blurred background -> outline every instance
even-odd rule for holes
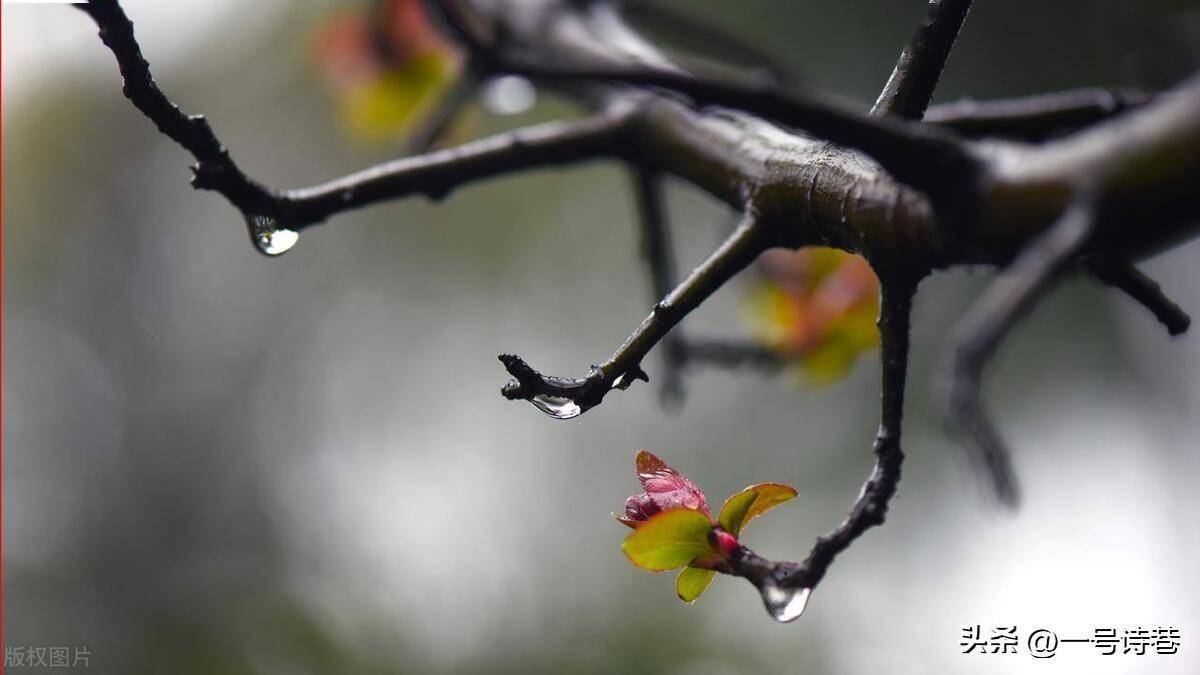
[[[949,325],[990,278],[988,270],[936,274],[917,301],[905,478],[886,526],[870,532],[836,562],[799,622],[776,625],[746,582],[722,577],[693,607],[675,600],[671,577],[634,570],[618,549],[626,530],[609,517],[635,489],[633,452],[648,447],[696,480],[714,502],[752,482],[792,483],[801,496],[751,528],[745,542],[768,558],[803,558],[814,538],[840,522],[870,467],[879,393],[873,352],[837,383],[816,387],[795,376],[698,369],[687,376],[688,399],[675,413],[662,409],[655,387],[640,383],[577,420],[558,422],[497,393],[507,378],[495,355],[514,350],[546,372],[577,375],[609,355],[650,309],[627,173],[610,163],[522,174],[467,187],[437,206],[417,198],[341,215],[306,233],[288,255],[266,260],[249,245],[240,215],[219,196],[190,189],[187,156],[122,99],[115,64],[84,14],[55,4],[3,6],[3,464],[4,645],[86,645],[93,671],[119,673],[328,673],[455,672],[704,673],[1197,672],[1200,665],[1200,491],[1200,339],[1170,339],[1142,308],[1085,280],[1069,282],[1013,333],[993,367],[987,397],[1015,453],[1026,499],[1016,514],[991,505],[929,407],[930,375]],[[366,2],[124,2],[161,86],[188,112],[204,112],[247,172],[274,187],[305,186],[399,154],[402,142],[358,127],[320,45],[341,14]],[[1168,86],[1200,66],[1200,6],[1178,0],[981,0],[961,37],[937,100],[1015,95],[1086,85]],[[811,83],[870,102],[923,13],[923,0],[770,1],[677,0],[667,4],[725,26],[793,66]],[[1087,637],[1095,626],[1181,628],[1183,647],[1175,656],[1098,656],[1090,645],[1064,645],[1054,659],[959,653],[963,626],[1050,627],[1062,637]],[[684,183],[670,184],[669,205],[681,268],[696,264],[730,228],[735,215]],[[1183,307],[1200,314],[1200,243],[1189,243],[1144,264]],[[748,282],[733,283],[684,323],[691,334],[745,335]],[[521,114],[499,117],[475,106],[454,132],[460,139],[576,112],[546,94]]]

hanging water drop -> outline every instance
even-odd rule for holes
[[[247,218],[247,222],[251,239],[260,252],[269,256],[277,256],[287,252],[295,245],[299,237],[299,233],[291,229],[280,227],[276,219],[260,215],[254,215]]]
[[[267,255],[272,256],[280,255],[286,252],[292,248],[298,240],[299,234],[294,230],[286,229],[278,229],[263,235],[257,240],[257,244],[260,250]]]
[[[783,588],[772,582],[768,582],[761,590],[762,597],[767,610],[776,621],[783,622],[789,622],[799,618],[805,609],[811,592],[810,588]]]
[[[568,398],[543,394],[539,394],[530,399],[530,403],[544,413],[557,419],[570,419],[579,416],[584,410],[574,401]]]

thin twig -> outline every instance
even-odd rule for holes
[[[767,231],[759,222],[753,208],[749,207],[735,231],[699,266],[681,283],[656,305],[653,311],[607,361],[597,366],[584,378],[565,378],[541,375],[518,356],[507,354],[500,357],[509,373],[515,378],[503,387],[502,394],[511,400],[528,400],[553,416],[561,418],[573,417],[598,405],[610,390],[627,388],[634,379],[647,379],[639,366],[645,355],[669,333],[681,320],[734,276],[753,262],[761,253],[774,244]],[[543,405],[548,399],[558,412],[546,410]]]
[[[881,421],[874,445],[875,464],[845,520],[831,532],[818,538],[807,558],[801,563],[769,561],[746,549],[739,550],[732,561],[731,573],[745,577],[759,589],[769,610],[781,591],[812,589],[822,580],[833,560],[871,527],[880,525],[885,521],[890,502],[897,490],[904,456],[900,444],[909,348],[912,301],[917,285],[924,274],[886,272],[881,274],[881,294],[879,324],[881,339]]]
[[[115,56],[125,83],[124,95],[164,133],[196,157],[192,183],[197,188],[218,191],[252,223],[262,216],[279,221],[279,226],[298,231],[338,213],[381,201],[420,193],[436,198],[459,186],[499,174],[617,154],[623,151],[622,137],[636,108],[630,104],[610,106],[608,110],[575,121],[555,122],[520,129],[437,152],[387,162],[318,186],[284,191],[271,190],[251,179],[235,164],[202,115],[188,115],[171,102],[154,81],[134,35],[132,23],[114,0],[95,0],[79,7],[98,24],[101,38]]]
[[[972,4],[972,0],[930,0],[926,19],[903,51],[891,75],[871,111],[873,115],[891,114],[908,119],[920,120],[928,106],[954,44]]]
[[[1170,335],[1175,336],[1186,332],[1190,325],[1190,317],[1182,308],[1167,297],[1159,284],[1129,263],[1104,256],[1091,256],[1085,264],[1095,277],[1104,283],[1120,290],[1152,312],[1156,318],[1167,330]]]
[[[1012,471],[1008,450],[991,423],[982,405],[981,390],[982,369],[1012,326],[1023,316],[1052,288],[1060,273],[1070,265],[1086,244],[1094,229],[1093,205],[1082,198],[1044,233],[1026,245],[1009,266],[1005,268],[961,319],[950,340],[950,360],[943,364],[939,379],[939,397],[948,426],[963,436],[974,459],[988,477],[998,499],[1006,505],[1015,505],[1018,499],[1018,487]]]
[[[623,151],[621,140],[632,109],[598,113],[578,120],[552,122],[519,129],[427,154],[398,159],[313,187],[279,193],[277,207],[280,219],[296,228],[321,221],[333,214],[374,203],[414,194],[424,194],[438,199],[456,187],[485,178],[525,169],[561,164],[614,155]]]
[[[274,197],[268,189],[248,178],[236,164],[202,115],[188,115],[167,98],[152,78],[148,65],[134,36],[133,25],[117,2],[110,0],[94,0],[76,7],[90,15],[99,28],[100,39],[115,55],[124,83],[123,94],[167,136],[189,151],[197,160],[192,181],[194,187],[218,191],[244,213],[265,213],[274,205]]]
[[[951,129],[969,138],[993,136],[1039,142],[1057,133],[1074,131],[1150,102],[1154,96],[1138,90],[1088,88],[1016,98],[983,101],[965,100],[929,107],[923,118],[925,122]]]

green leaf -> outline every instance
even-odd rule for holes
[[[685,567],[679,574],[676,580],[676,591],[679,598],[686,603],[692,603],[704,592],[716,574],[716,571],[692,567]]]
[[[739,535],[741,531],[750,520],[776,506],[796,497],[797,491],[789,486],[776,483],[764,483],[751,486],[732,496],[727,500],[720,511],[719,522],[724,529],[735,536]]]
[[[714,527],[707,516],[695,510],[682,508],[665,511],[655,515],[641,524],[623,541],[622,550],[633,564],[643,569],[654,571],[668,570],[684,566],[699,557],[713,552],[708,542],[708,535]]]

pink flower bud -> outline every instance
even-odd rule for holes
[[[631,527],[662,511],[679,508],[695,510],[711,517],[711,512],[704,494],[694,483],[648,451],[642,450],[636,456],[637,474],[645,492],[630,496],[626,501],[623,516],[618,516],[618,520]]]

